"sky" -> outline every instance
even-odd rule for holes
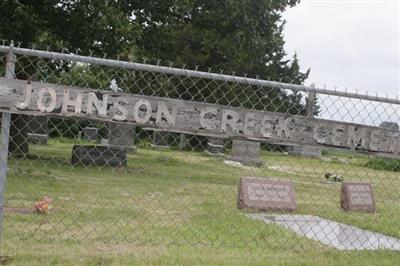
[[[300,4],[287,10],[283,15],[286,22],[284,33],[286,42],[285,47],[289,57],[297,52],[303,71],[310,67],[311,71],[310,77],[306,82],[307,86],[315,82],[317,87],[337,88],[339,90],[366,92],[383,96],[395,97],[400,94],[400,13],[400,0],[302,0]]]

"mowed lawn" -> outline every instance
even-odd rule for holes
[[[398,265],[400,261],[400,252],[378,251],[339,251],[299,236],[276,225],[269,225],[248,218],[236,207],[238,179],[242,176],[259,176],[291,181],[295,184],[297,207],[296,213],[316,215],[400,238],[400,174],[395,172],[371,170],[363,166],[369,159],[365,156],[333,152],[326,154],[323,159],[308,159],[276,152],[263,152],[264,166],[242,168],[225,164],[223,160],[198,152],[141,148],[135,153],[129,155],[127,167],[119,168],[73,166],[69,164],[72,142],[65,139],[55,139],[45,146],[30,145],[30,158],[20,159],[10,158],[5,197],[7,210],[4,219],[4,233],[1,246],[2,254],[11,257],[10,265],[146,265],[150,264],[161,265],[241,265],[245,264],[258,265],[376,265]],[[343,212],[340,208],[340,185],[323,183],[326,172],[342,175],[347,181],[366,181],[372,183],[377,205],[377,213],[372,214]],[[45,196],[52,196],[54,209],[45,215],[28,212],[36,202]]]

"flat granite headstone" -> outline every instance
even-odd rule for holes
[[[223,156],[224,154],[224,140],[223,138],[219,138],[209,137],[207,140],[207,147],[205,151],[207,153],[211,155],[219,156]]]
[[[93,127],[85,127],[83,130],[83,138],[89,141],[96,142],[98,137],[98,129]]]
[[[82,145],[74,145],[73,147],[71,161],[72,165],[80,165],[78,164],[86,165],[109,166],[115,167],[122,166],[127,166],[127,157],[125,149],[120,148],[105,146],[98,146],[90,145],[86,146]]]
[[[136,150],[136,148],[134,144],[135,132],[135,127],[130,125],[121,124],[115,123],[110,123],[109,126],[108,146],[113,147],[122,148],[126,150],[128,152],[132,152]]]
[[[160,148],[168,148],[170,144],[169,139],[170,135],[168,131],[153,131],[152,142],[151,146],[153,147]]]
[[[249,140],[234,139],[232,142],[231,160],[234,161],[239,162],[245,165],[254,165],[259,166],[262,164],[262,160],[260,160],[260,142],[253,141]]]
[[[293,184],[289,181],[279,181],[262,178],[248,177],[242,177],[239,182],[238,193],[238,208],[240,209],[249,208],[261,210],[282,211],[292,211],[296,209],[295,193]]]
[[[373,194],[372,187],[370,183],[344,182],[343,181],[341,191],[341,208],[346,211],[358,211],[371,212],[375,212],[376,208]]]

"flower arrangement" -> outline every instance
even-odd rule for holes
[[[53,208],[52,204],[53,200],[51,197],[45,196],[42,200],[35,203],[35,209],[37,213],[46,214]]]
[[[325,175],[325,179],[328,181],[333,182],[343,182],[344,180],[345,179],[341,176],[334,174],[330,173],[326,173]]]

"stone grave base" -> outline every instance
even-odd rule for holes
[[[126,166],[127,164],[127,157],[126,152],[124,149],[106,146],[82,145],[74,145],[72,152],[71,163],[74,165],[86,165],[109,166],[113,167]]]
[[[315,158],[321,158],[322,155],[321,150],[321,149],[313,147],[294,146],[289,149],[289,154]]]
[[[167,149],[170,147],[168,146],[162,145],[158,145],[150,143],[152,144],[149,145],[153,148],[160,149]]]
[[[246,166],[256,166],[258,167],[262,165],[263,163],[263,161],[258,159],[250,158],[236,157],[232,156],[228,158],[232,161],[238,162]]]
[[[137,147],[135,146],[124,146],[112,145],[108,144],[108,147],[115,148],[115,149],[119,149],[123,150],[128,153],[135,153],[137,151]]]
[[[48,136],[49,135],[45,134],[27,133],[28,137],[28,143],[33,144],[45,145],[48,144]]]
[[[224,156],[224,147],[219,145],[215,145],[208,143],[207,146],[208,147],[204,150],[205,152],[206,153],[213,156]]]

